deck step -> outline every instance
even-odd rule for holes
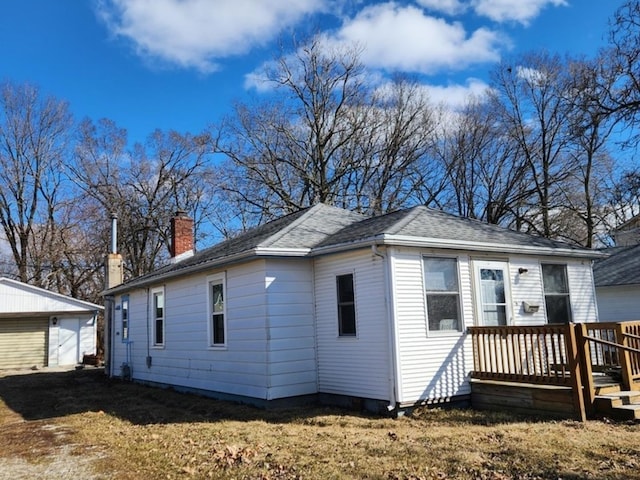
[[[594,403],[595,408],[598,413],[605,415],[618,420],[636,420],[640,419],[640,391],[622,391],[618,392],[596,395]]]

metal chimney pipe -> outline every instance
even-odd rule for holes
[[[117,252],[117,218],[118,218],[116,213],[111,213],[111,253],[116,254]]]

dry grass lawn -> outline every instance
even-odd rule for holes
[[[66,372],[3,376],[0,380],[0,478],[120,479],[125,480],[150,479],[424,479],[640,479],[640,423],[548,421],[466,410],[419,409],[411,416],[398,419],[383,418],[328,408],[302,408],[266,411],[245,406],[105,379],[100,369]]]

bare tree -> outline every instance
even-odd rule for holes
[[[528,205],[523,205],[518,214],[519,220],[527,230],[548,237],[556,236],[558,223],[554,221],[554,215],[561,206],[559,190],[575,167],[566,151],[570,139],[566,117],[568,113],[564,94],[567,90],[568,78],[564,62],[557,56],[551,56],[545,53],[526,54],[510,63],[502,63],[492,73],[492,102],[500,117],[502,126],[518,147],[517,154],[522,156],[530,171],[530,179],[533,194]]]
[[[610,23],[609,42],[608,46],[601,52],[599,60],[600,72],[599,78],[605,80],[597,94],[592,100],[597,103],[600,109],[624,122],[635,132],[640,118],[640,0],[627,0],[616,10]],[[634,143],[640,139],[639,134],[630,135]]]
[[[213,184],[207,160],[211,147],[209,135],[182,135],[175,132],[166,133],[157,131],[150,135],[146,144],[136,144],[131,151],[127,149],[126,132],[108,120],[102,120],[96,124],[86,119],[81,126],[81,136],[76,151],[76,160],[73,172],[75,182],[84,193],[88,201],[99,205],[105,222],[109,213],[117,213],[119,224],[119,250],[123,253],[127,275],[136,276],[150,272],[167,258],[169,251],[169,221],[176,210],[185,210],[194,215],[198,228],[204,220],[203,203],[214,200],[210,188]],[[108,239],[104,238],[104,253],[107,249]]]
[[[434,112],[423,89],[409,79],[399,79],[376,88],[366,83],[364,69],[360,61],[360,50],[356,47],[330,47],[318,36],[297,48],[295,55],[282,57],[264,72],[265,81],[274,88],[267,101],[251,105],[241,104],[236,106],[235,115],[220,127],[220,149],[231,161],[224,189],[253,213],[253,218],[258,222],[321,202],[369,213],[381,213],[416,201],[416,190],[422,188],[428,173],[436,170],[423,164],[432,138]]]
[[[61,200],[64,165],[67,155],[68,140],[72,125],[72,119],[66,103],[51,97],[43,97],[37,87],[28,84],[18,85],[7,82],[0,87],[0,179],[2,185],[0,192],[0,222],[17,267],[17,276],[22,281],[46,287],[47,280],[43,275],[48,268],[46,254],[55,238],[58,221],[57,215]]]
[[[588,247],[594,246],[598,236],[598,230],[602,231],[605,227],[610,208],[606,206],[606,179],[610,177],[614,166],[614,160],[609,153],[608,147],[612,140],[617,119],[602,108],[599,100],[613,87],[608,83],[613,78],[601,76],[602,67],[599,61],[573,60],[568,62],[569,80],[565,94],[567,109],[566,122],[569,128],[569,136],[568,153],[572,159],[570,163],[574,167],[560,190],[562,196],[564,236]]]
[[[531,196],[530,170],[523,156],[519,154],[519,144],[504,131],[498,114],[485,97],[470,98],[464,110],[455,115],[449,123],[439,147],[444,162],[450,166],[447,170],[448,200],[445,205],[450,210],[461,216],[485,220],[490,223],[510,225],[517,220],[516,210]]]

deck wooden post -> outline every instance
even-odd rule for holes
[[[580,421],[586,421],[587,417],[587,410],[591,410],[593,403],[591,396],[588,392],[583,391],[583,365],[588,364],[590,372],[590,360],[585,362],[585,357],[588,358],[588,346],[584,337],[585,332],[583,324],[568,323],[565,332],[565,339],[568,357],[568,367],[571,378],[573,393],[574,412]],[[589,394],[588,401],[588,408],[585,401],[585,393]],[[590,386],[584,390],[591,390]],[[585,356],[585,349],[587,354]]]
[[[618,349],[619,361],[621,368],[621,372],[623,387],[626,390],[631,390],[633,387],[633,377],[630,352],[624,349]],[[625,336],[626,330],[623,323],[618,322],[615,326],[616,338],[616,343],[620,344],[626,347],[629,346],[627,337]]]

